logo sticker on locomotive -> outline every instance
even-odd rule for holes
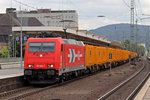
[[[81,56],[82,58],[82,53],[81,55],[79,50],[77,54],[75,54],[75,50],[73,49],[69,49],[70,53],[71,54],[68,54],[69,59],[70,57],[69,63],[71,63],[75,62],[76,56],[78,59],[79,61]]]

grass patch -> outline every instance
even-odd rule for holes
[[[126,74],[127,73],[124,69],[123,73]]]
[[[110,73],[107,75],[110,77],[113,75]]]

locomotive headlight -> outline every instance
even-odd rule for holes
[[[53,64],[50,66],[53,67]]]
[[[33,65],[28,65],[29,68],[33,67]]]
[[[51,64],[46,65],[50,68],[53,68],[54,67],[53,64],[49,65]]]
[[[28,65],[29,68],[33,66],[29,65]]]
[[[41,54],[38,56],[43,57],[43,55]]]

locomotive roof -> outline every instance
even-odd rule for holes
[[[62,43],[73,45],[85,46],[84,45],[82,41],[77,41],[73,39],[63,39],[60,37],[58,38],[29,38],[29,41],[33,41],[37,40],[46,41],[50,39],[55,39],[53,40],[57,39]]]
[[[77,45],[84,46],[83,42],[81,41],[77,41],[73,39],[63,39],[64,43],[66,44]]]
[[[51,40],[57,40],[62,43],[64,43],[62,39],[63,38],[57,37],[59,38],[29,38],[28,41],[33,42],[34,41],[35,42],[39,41],[40,42],[45,42]]]

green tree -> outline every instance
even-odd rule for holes
[[[125,40],[121,42],[122,46],[126,48],[126,50],[129,50],[130,40],[126,39],[128,40]]]
[[[146,49],[142,46],[137,45],[136,43],[132,42],[128,39],[125,40],[121,42],[121,43],[117,41],[116,43],[116,41],[112,43],[115,43],[119,45],[121,44],[121,46],[125,47],[125,49],[130,51],[135,52],[140,56],[144,56],[145,50],[143,49]]]
[[[121,45],[121,42],[116,40],[111,42],[119,45]]]

